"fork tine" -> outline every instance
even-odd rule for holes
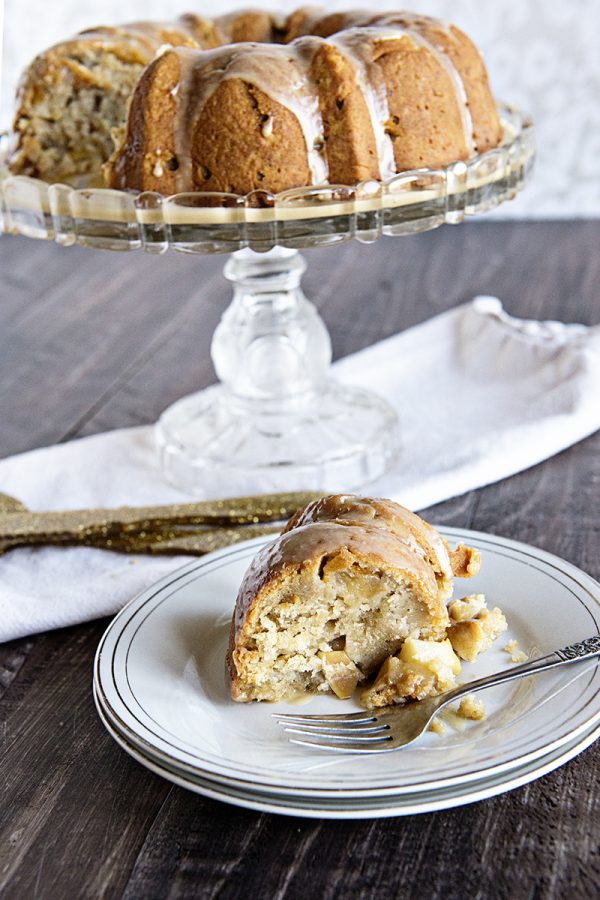
[[[322,732],[309,729],[304,729],[292,726],[288,726],[284,729],[286,734],[303,735],[313,739],[319,739],[323,738],[326,742],[333,742],[341,744],[357,742],[357,743],[372,744],[379,743],[382,741],[389,741],[391,736],[387,730],[375,733],[370,733],[363,735],[354,731],[348,734],[338,731]]]
[[[289,742],[295,744],[337,753],[357,753],[370,754],[388,752],[394,748],[393,742],[389,739],[381,740],[375,743],[373,742],[368,743],[355,741],[328,743],[327,741],[309,740],[305,740],[298,738],[290,737]]]
[[[350,736],[355,735],[364,735],[375,734],[389,731],[389,725],[377,722],[361,724],[340,722],[319,724],[304,722],[280,722],[286,732],[293,733],[297,733]]]
[[[313,715],[273,713],[272,716],[276,719],[282,722],[307,723],[329,723],[327,722],[340,723],[346,722],[353,723],[367,723],[376,721],[376,716],[371,712],[365,711],[352,714],[337,714]]]

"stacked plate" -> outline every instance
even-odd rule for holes
[[[374,756],[339,755],[292,745],[272,716],[275,706],[267,704],[234,704],[229,697],[225,660],[230,620],[239,584],[251,559],[265,540],[261,538],[214,553],[181,568],[133,600],[112,622],[100,644],[95,663],[94,696],[102,722],[119,745],[145,767],[175,783],[207,796],[252,809],[307,817],[364,818],[402,815],[448,808],[499,794],[546,774],[578,754],[600,735],[600,669],[595,662],[583,662],[495,688],[481,694],[487,713],[484,721],[447,725],[443,734],[428,733],[413,745],[397,752]],[[600,632],[600,584],[563,560],[531,547],[494,536],[458,529],[440,528],[451,545],[462,541],[481,550],[483,569],[463,593],[485,592],[489,606],[499,605],[507,616],[510,631],[474,664],[464,664],[462,677],[465,681],[514,665],[502,647],[513,637],[530,656],[544,654]],[[277,704],[277,712],[349,712],[353,704],[319,696],[304,707]],[[461,583],[456,581],[455,594],[460,597]]]

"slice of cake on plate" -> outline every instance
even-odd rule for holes
[[[376,681],[362,693],[362,702],[369,706],[422,698],[449,688],[460,670],[461,649],[453,645],[452,630],[464,623],[485,632],[484,601],[474,603],[470,620],[467,598],[456,609],[466,616],[460,621],[448,613],[447,603],[452,595],[454,577],[472,577],[479,569],[479,552],[460,544],[453,552],[441,535],[421,518],[393,501],[338,495],[315,501],[291,519],[282,535],[259,552],[251,564],[240,588],[232,621],[228,657],[232,698],[238,701],[291,699],[303,694],[332,692],[342,698],[349,697],[357,686]],[[472,656],[475,638],[463,636],[462,646]]]

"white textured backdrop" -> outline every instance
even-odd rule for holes
[[[370,9],[410,9],[441,16],[463,28],[474,39],[485,55],[495,95],[531,111],[535,120],[538,143],[538,163],[532,182],[520,198],[496,210],[492,216],[546,218],[600,215],[600,0],[569,0],[565,2],[534,0],[407,0],[407,4],[383,0],[368,5]],[[2,127],[9,121],[12,94],[19,71],[36,51],[79,29],[100,23],[146,18],[166,19],[188,10],[215,15],[247,4],[281,11],[292,9],[301,3],[285,2],[233,2],[214,0],[210,3],[187,0],[93,0],[5,0],[2,106]],[[359,5],[341,0],[326,3],[328,11]]]

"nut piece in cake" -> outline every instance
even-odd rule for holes
[[[448,632],[448,637],[456,654],[462,659],[472,663],[480,653],[489,649],[498,636],[507,629],[507,621],[498,606],[491,610],[486,608],[484,595],[476,594],[452,602],[449,606],[449,612],[452,620]]]
[[[361,703],[368,707],[378,707],[402,703],[411,700],[421,700],[441,693],[455,686],[455,676],[461,672],[460,662],[451,645],[450,640],[436,641],[407,638],[402,647],[398,656],[392,656],[385,660],[378,673],[373,685],[361,694]]]

